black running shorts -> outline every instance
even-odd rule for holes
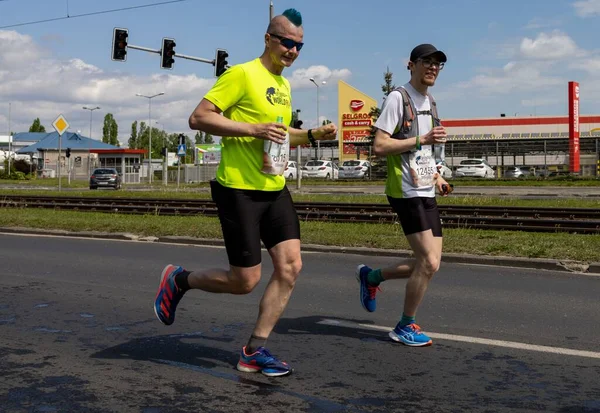
[[[240,267],[253,267],[261,262],[261,239],[267,250],[281,242],[292,239],[300,239],[300,229],[299,220],[290,194],[286,186],[280,191],[244,190],[224,187],[215,180],[211,180],[211,196],[216,203],[230,265]]]
[[[442,237],[441,219],[435,197],[393,198],[388,196],[388,201],[398,216],[405,235],[408,235],[432,229],[433,237]]]

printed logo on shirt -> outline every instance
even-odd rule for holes
[[[289,96],[285,93],[283,93],[278,89],[274,87],[269,87],[266,91],[266,98],[269,103],[274,106],[277,105],[283,106],[290,107],[290,103]]]

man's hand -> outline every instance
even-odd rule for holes
[[[265,140],[269,140],[279,144],[284,144],[286,136],[287,128],[284,124],[276,123],[267,123],[265,124],[252,124],[251,135],[256,138]]]
[[[445,128],[442,126],[438,126],[433,128],[430,132],[420,137],[420,145],[430,145],[434,144],[445,143],[447,139],[447,134]]]
[[[453,186],[446,181],[439,174],[436,180],[436,186],[440,195],[445,196],[446,196],[453,192]]]
[[[317,140],[332,140],[336,138],[337,134],[337,128],[335,124],[331,123],[322,126],[316,129],[312,130],[313,137]]]

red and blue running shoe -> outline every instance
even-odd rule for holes
[[[362,264],[357,267],[356,272],[356,277],[360,287],[359,290],[359,296],[361,304],[366,311],[370,312],[374,312],[376,309],[376,294],[378,290],[380,290],[378,286],[369,285],[368,280],[368,275],[371,271],[371,268]]]
[[[176,308],[184,293],[180,291],[175,282],[175,276],[183,270],[181,266],[167,265],[164,269],[161,275],[161,279],[157,294],[155,299],[154,310],[157,317],[164,325],[171,325],[174,321]]]
[[[288,364],[279,360],[275,357],[264,347],[259,347],[253,354],[246,354],[246,347],[243,347],[237,367],[238,371],[253,373],[260,372],[264,375],[270,377],[275,377],[284,376],[290,374],[292,371]]]

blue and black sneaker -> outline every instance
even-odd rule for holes
[[[414,323],[409,324],[404,326],[397,325],[394,330],[389,333],[389,337],[395,342],[399,342],[408,346],[418,347],[425,346],[429,346],[433,344],[431,338],[421,331],[421,329],[418,325]]]
[[[357,267],[356,272],[356,278],[359,283],[360,287],[359,295],[361,304],[366,311],[370,312],[374,312],[376,309],[376,294],[378,290],[380,290],[378,286],[373,286],[368,284],[368,275],[372,269],[365,265],[362,264]]]
[[[239,371],[252,373],[261,372],[264,376],[275,377],[284,376],[290,374],[292,371],[288,364],[279,360],[275,357],[264,347],[259,347],[253,354],[246,354],[246,347],[243,347],[237,367]]]

